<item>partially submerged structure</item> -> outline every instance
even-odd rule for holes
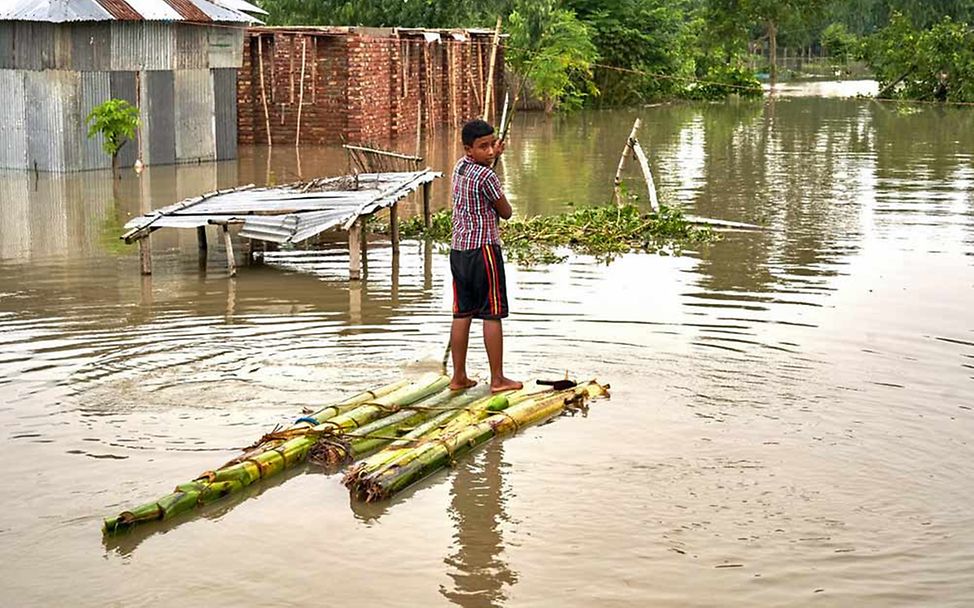
[[[120,166],[131,166],[138,157],[147,165],[236,158],[237,144],[236,88],[246,26],[265,11],[243,0],[5,0],[0,10],[0,168],[73,171],[111,167],[111,159],[102,151],[99,140],[87,140],[84,120],[95,106],[111,98],[122,98],[140,109],[141,126],[134,142],[127,143],[120,151]]]
[[[154,211],[132,219],[125,226],[127,232],[121,236],[127,243],[138,242],[140,249],[141,270],[143,274],[151,274],[151,262],[148,238],[153,231],[163,228],[197,229],[200,256],[205,256],[207,248],[206,227],[212,225],[220,227],[224,239],[230,276],[235,276],[236,268],[230,231],[231,225],[240,227],[239,236],[250,239],[253,254],[254,243],[279,245],[300,243],[329,230],[340,229],[347,233],[349,252],[349,274],[351,279],[360,279],[362,275],[362,259],[366,249],[364,225],[368,217],[383,209],[389,209],[393,253],[399,253],[398,202],[419,188],[423,189],[423,213],[426,224],[430,221],[430,184],[443,174],[425,169],[407,172],[370,173],[320,179],[277,187],[262,187],[248,186],[205,194]]]
[[[488,93],[494,101],[491,107],[499,112],[497,100],[502,99],[504,64],[503,47],[496,45],[495,31],[476,29],[419,29],[322,26],[306,27],[250,27],[244,40],[243,63],[238,83],[239,138],[241,144],[290,144],[387,143],[400,138],[409,141],[419,132],[430,134],[441,128],[450,128],[484,113]]]

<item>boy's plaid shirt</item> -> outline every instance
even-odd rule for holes
[[[497,212],[492,204],[502,196],[501,184],[495,172],[491,168],[476,164],[469,156],[465,156],[456,163],[452,176],[453,184],[452,241],[451,248],[458,250],[467,250],[476,249],[486,244],[500,244]]]

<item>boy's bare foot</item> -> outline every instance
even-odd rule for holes
[[[471,388],[477,384],[477,381],[465,376],[462,378],[452,378],[449,387],[452,390],[461,390]]]
[[[518,390],[523,387],[523,383],[503,377],[491,380],[491,392],[495,393],[512,390]]]

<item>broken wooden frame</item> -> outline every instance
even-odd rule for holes
[[[367,218],[383,209],[389,209],[393,253],[399,252],[398,202],[422,187],[424,223],[429,224],[431,183],[443,174],[427,169],[405,172],[366,173],[319,179],[276,187],[256,187],[251,185],[204,194],[132,219],[124,227],[129,230],[120,236],[128,243],[139,242],[141,272],[145,275],[152,274],[149,235],[160,228],[196,228],[201,259],[205,260],[207,250],[205,228],[210,225],[220,226],[225,243],[229,276],[234,277],[237,271],[229,227],[239,225],[239,235],[250,240],[249,259],[254,257],[256,241],[263,249],[269,242],[272,246],[296,244],[333,229],[345,231],[349,242],[349,278],[355,280],[361,279],[366,240],[364,229]]]

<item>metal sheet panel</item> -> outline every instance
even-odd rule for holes
[[[13,69],[16,67],[15,58],[15,24],[11,22],[4,22],[0,21],[0,69]]]
[[[13,2],[0,7],[0,20],[44,21],[55,23],[93,20],[97,21],[112,19],[111,15],[94,0],[72,0],[68,2],[61,0],[13,0]]]
[[[211,70],[213,78],[215,126],[215,148],[217,160],[228,160],[237,158],[237,70],[232,68]]]
[[[175,68],[175,52],[176,46],[174,24],[168,23],[143,22],[142,26],[143,30],[144,46],[142,53],[145,70],[171,70]]]
[[[54,33],[54,26],[46,23],[18,22],[13,25],[13,47],[14,53],[13,68],[32,70],[52,69],[55,52]]]
[[[175,89],[176,159],[178,163],[198,160],[212,160],[216,158],[213,80],[208,69],[180,70],[175,72],[174,91]]]
[[[142,114],[144,122],[142,129],[142,156],[145,163],[155,165],[176,163],[175,132],[174,73],[170,71],[149,71],[144,73],[142,92]]]
[[[187,4],[192,4],[197,11],[205,15],[207,19],[218,22],[240,22],[242,19],[241,12],[227,8],[206,0],[185,0]]]
[[[23,169],[27,168],[27,145],[25,103],[24,72],[19,70],[0,70],[0,143],[0,168]]]
[[[25,99],[30,108],[26,115],[26,126],[28,135],[27,146],[27,167],[45,171],[67,171],[64,146],[62,137],[66,130],[62,88],[58,75],[63,73],[48,71],[25,71]]]
[[[70,27],[72,69],[80,71],[107,71],[111,69],[111,57],[112,51],[111,34],[111,27],[109,21],[100,23],[87,23],[75,24]]]
[[[146,20],[178,21],[183,19],[178,12],[171,7],[165,0],[126,0],[128,4]]]
[[[137,71],[143,69],[145,60],[148,59],[145,46],[144,22],[126,21],[115,21],[110,24],[111,37],[111,71]]]
[[[268,15],[268,12],[261,8],[244,0],[212,0],[214,3],[239,12],[257,14]]]
[[[175,24],[176,54],[176,69],[201,69],[207,67],[209,48],[207,28],[195,25],[181,24]]]
[[[87,128],[82,124],[94,107],[111,98],[110,76],[108,72],[85,72],[80,74],[80,116],[82,123],[81,129],[83,134],[80,142],[81,169],[86,170],[111,168],[111,159],[102,148],[100,138],[86,138]]]
[[[127,101],[133,106],[138,107],[138,101],[136,80],[138,76],[137,72],[125,71],[127,72],[110,72],[110,89],[112,98],[123,99]],[[129,141],[124,144],[119,152],[119,167],[128,167],[133,165],[137,157],[138,150],[135,142]]]
[[[208,67],[213,68],[240,68],[242,63],[244,31],[242,28],[214,27],[208,29]]]

